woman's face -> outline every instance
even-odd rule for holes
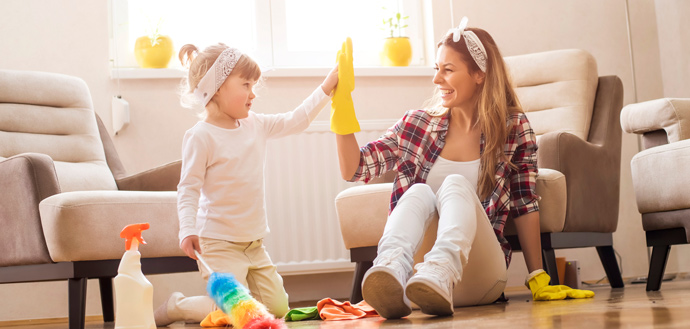
[[[445,45],[441,45],[438,50],[435,69],[437,71],[432,82],[438,86],[441,94],[442,102],[443,107],[450,108],[459,107],[464,108],[468,108],[475,105],[474,95],[480,85],[484,80],[484,73],[480,71],[473,73],[470,72],[468,67],[462,59],[461,54],[455,50]]]

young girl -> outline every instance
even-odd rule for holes
[[[537,147],[535,135],[511,85],[504,61],[493,39],[485,30],[465,27],[464,19],[460,27],[451,30],[438,45],[434,83],[437,87],[437,103],[429,109],[410,111],[379,139],[359,148],[354,135],[336,135],[342,177],[351,181],[367,181],[391,170],[397,171],[390,203],[390,212],[373,266],[365,275],[362,287],[363,298],[384,318],[399,318],[411,314],[410,301],[415,302],[425,314],[452,315],[456,306],[491,304],[500,297],[505,286],[511,254],[510,246],[502,232],[507,220],[515,221],[530,276],[526,280],[535,300],[565,298],[567,286],[548,287],[549,277],[542,269],[541,256],[538,197],[535,193],[537,170]],[[426,228],[437,217],[438,221],[437,238],[433,247],[424,257],[424,262],[414,266],[417,271],[413,276],[413,257],[420,245]],[[594,295],[587,293],[567,295],[573,297]]]
[[[223,44],[211,46],[199,52],[196,46],[187,44],[180,49],[179,57],[184,65],[189,65],[188,88],[186,95],[192,95],[205,108],[204,119],[186,132],[182,146],[182,169],[178,190],[178,205],[180,246],[189,257],[196,259],[195,250],[199,252],[214,271],[234,274],[238,281],[248,288],[256,299],[263,304],[277,317],[282,317],[288,310],[288,296],[284,289],[282,280],[263,245],[263,238],[269,233],[264,196],[264,166],[267,140],[297,133],[305,130],[329,100],[329,96],[337,83],[337,69],[332,70],[321,85],[292,112],[272,115],[260,114],[250,111],[255,95],[253,90],[261,75],[260,67],[248,56]],[[214,302],[207,296],[185,297],[180,293],[174,293],[155,313],[156,325],[161,326],[177,321],[198,322],[214,310]],[[204,280],[210,275],[203,266],[199,266]]]

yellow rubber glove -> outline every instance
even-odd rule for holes
[[[533,300],[537,301],[552,300],[560,300],[568,298],[578,299],[583,298],[590,298],[595,295],[593,291],[587,290],[573,289],[564,285],[557,285],[553,286],[549,285],[551,278],[545,271],[540,269],[530,273],[526,279],[525,284],[531,291],[533,296]]]
[[[337,134],[344,135],[358,132],[361,130],[355,114],[351,93],[355,86],[352,51],[352,40],[348,37],[337,54],[338,74],[338,82],[332,98],[331,123],[331,131]]]

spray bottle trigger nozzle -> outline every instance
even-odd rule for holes
[[[133,239],[136,239],[138,244],[146,244],[145,240],[141,237],[141,231],[146,230],[150,227],[149,223],[141,223],[128,225],[120,232],[120,237],[126,239],[126,250],[130,250],[132,243]]]

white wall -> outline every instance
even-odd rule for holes
[[[0,68],[48,71],[73,75],[84,79],[90,88],[96,110],[106,124],[110,124],[110,100],[117,91],[117,84],[110,77],[107,1],[73,0],[3,0],[0,4]],[[582,48],[592,53],[597,60],[600,75],[617,74],[624,82],[626,104],[634,102],[633,78],[629,53],[624,0],[608,1],[590,0],[570,1],[528,0],[517,2],[506,0],[482,1],[454,0],[456,24],[463,15],[470,16],[470,25],[483,27],[493,35],[506,56],[563,48]],[[182,135],[197,120],[193,114],[179,106],[176,94],[178,80],[174,79],[121,80],[120,93],[131,105],[132,123],[113,139],[127,171],[133,173],[178,159]],[[638,101],[673,95],[689,97],[687,89],[690,39],[687,29],[680,33],[680,12],[688,13],[690,5],[681,0],[663,1],[630,1]],[[407,109],[419,107],[433,89],[427,77],[370,77],[358,79],[354,96],[360,120],[399,118]],[[623,275],[627,277],[646,275],[647,266],[643,235],[630,181],[629,160],[637,151],[637,138],[626,134],[623,143],[619,231],[614,236],[615,247],[623,257]],[[20,319],[66,317],[67,282],[42,283],[0,285],[0,321]],[[268,78],[255,104],[255,110],[268,113],[283,112],[295,106],[320,83],[320,78],[296,77],[292,78]],[[349,295],[350,273],[319,275],[286,278],[286,287],[293,300],[305,300],[326,297],[345,298]],[[158,305],[174,290],[189,294],[203,293],[201,281],[196,273],[150,276],[155,288],[154,304]],[[604,275],[594,248],[557,254],[580,260],[584,279],[598,279]],[[434,41],[451,26],[447,1],[423,0],[434,10]],[[517,253],[510,271],[510,285],[521,285],[526,271],[521,255]],[[90,281],[88,291],[87,315],[101,314],[96,283]],[[680,263],[672,257],[668,270],[689,271],[688,261]],[[687,73],[675,75],[677,61]],[[316,120],[328,120],[326,110]],[[676,258],[687,258],[687,249],[681,253]],[[663,14],[663,24],[656,21]]]
[[[659,48],[664,97],[671,97],[690,98],[690,29],[688,28],[687,17],[690,12],[690,2],[682,0],[658,0],[654,3],[657,17]],[[690,245],[672,246],[669,266],[666,272],[687,272],[690,267]],[[677,261],[677,267],[672,263]]]

